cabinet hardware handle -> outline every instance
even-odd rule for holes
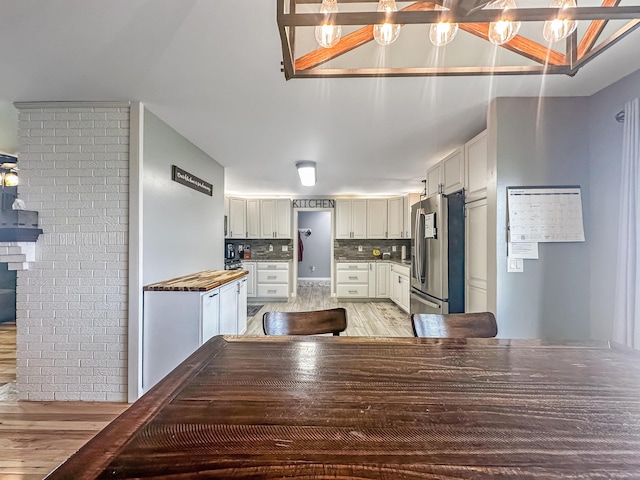
[[[210,298],[214,297],[218,295],[218,292],[217,292],[215,293],[214,293],[210,295],[209,294],[209,298]]]
[[[276,290],[268,290],[268,294],[269,293],[275,294],[276,292]]]
[[[275,279],[278,277],[274,276],[268,276],[268,279]]]
[[[357,294],[357,291],[351,290],[349,290],[349,293],[352,294]]]
[[[348,278],[351,280],[356,280],[359,278],[356,276],[349,276]]]

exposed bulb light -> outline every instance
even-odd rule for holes
[[[510,21],[502,19],[497,22],[491,22],[489,26],[488,36],[490,41],[494,44],[501,45],[510,41],[516,36],[521,26],[521,22],[517,21]],[[509,9],[517,8],[516,5],[515,0],[497,0],[484,7],[487,9],[501,9],[505,12]]]
[[[443,46],[451,42],[455,37],[458,31],[458,23],[452,23],[444,21],[441,21],[435,24],[431,24],[429,36],[431,42],[436,46]],[[436,10],[444,10],[444,8],[436,4]]]
[[[19,182],[19,178],[16,172],[8,172],[4,174],[4,186],[11,187],[18,186]]]
[[[341,36],[341,26],[329,23],[329,14],[338,13],[338,9],[337,0],[323,0],[320,9],[320,13],[324,13],[326,19],[323,24],[315,27],[315,37],[317,42],[321,47],[330,48],[337,44]]]
[[[377,43],[384,46],[391,44],[398,38],[401,26],[396,24],[385,23],[380,25],[374,25],[373,34],[374,32],[374,38]],[[380,0],[377,9],[378,12],[396,12],[397,8],[395,0]]]
[[[295,164],[298,172],[302,186],[312,186],[316,184],[316,162],[312,161],[300,161]]]
[[[557,42],[566,38],[576,30],[578,21],[576,20],[563,19],[559,17],[545,22],[543,32],[544,39],[551,43]],[[574,8],[577,6],[575,0],[552,0],[550,7],[553,8],[563,8],[561,9]]]

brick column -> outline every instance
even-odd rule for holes
[[[18,346],[17,387],[20,400],[43,400],[127,401],[127,375],[128,201],[129,175],[129,105],[125,103],[102,103],[52,102],[48,103],[16,103],[19,113],[19,195],[25,202],[28,209],[38,211],[43,234],[38,240],[33,264],[17,274],[17,314]]]

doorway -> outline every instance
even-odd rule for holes
[[[293,296],[297,295],[298,288],[301,282],[329,285],[331,293],[333,289],[333,209],[294,209],[294,239],[293,243],[294,251],[294,283]]]

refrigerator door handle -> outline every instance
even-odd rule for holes
[[[440,309],[440,305],[437,304],[433,302],[431,302],[423,298],[420,298],[420,301],[426,305],[433,308]]]
[[[420,209],[416,210],[415,225],[415,251],[414,260],[417,265],[416,266],[415,270],[417,273],[418,277],[417,279],[419,283],[423,283],[424,276],[422,270],[422,265],[421,252],[423,248],[424,238],[420,238],[420,222],[421,216]]]

